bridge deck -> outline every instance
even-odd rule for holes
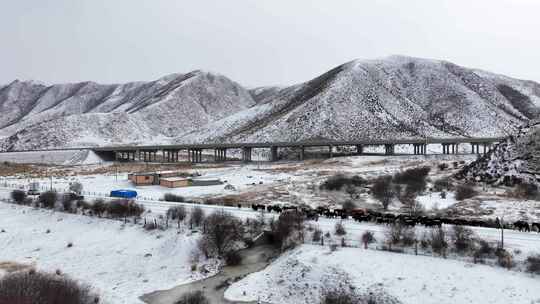
[[[356,146],[367,146],[421,144],[441,144],[478,143],[478,144],[499,142],[505,138],[501,137],[471,138],[460,137],[462,138],[433,138],[411,139],[395,139],[371,140],[328,141],[330,140],[318,141],[277,142],[251,143],[235,143],[187,144],[157,145],[126,145],[93,147],[78,147],[66,148],[44,149],[37,149],[2,151],[0,153],[25,152],[65,151],[80,150],[91,150],[97,152],[132,151],[143,150],[176,150],[199,149],[225,149],[246,148],[299,147]]]
[[[436,138],[414,139],[398,139],[376,140],[333,141],[309,141],[287,142],[244,143],[225,143],[203,144],[185,144],[136,146],[130,145],[89,148],[85,148],[100,152],[124,151],[147,150],[175,150],[198,149],[216,149],[227,148],[231,149],[238,148],[260,148],[283,147],[311,147],[334,146],[351,146],[360,145],[365,146],[388,145],[419,144],[433,144],[456,143],[490,143],[499,142],[505,138],[493,137],[491,138]]]

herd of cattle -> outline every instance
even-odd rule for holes
[[[401,214],[397,215],[390,213],[384,213],[366,209],[354,209],[350,210],[338,209],[331,209],[324,207],[319,207],[315,209],[307,207],[272,205],[253,204],[251,207],[254,211],[263,210],[267,212],[273,212],[280,213],[290,211],[300,212],[305,215],[307,220],[313,220],[317,221],[319,217],[348,219],[351,218],[359,222],[373,222],[379,224],[401,224],[406,226],[413,227],[420,225],[427,227],[440,227],[444,224],[492,228],[500,228],[501,224],[495,220],[483,220],[473,219],[451,218],[424,216],[414,216]],[[540,234],[540,223],[530,223],[521,220],[513,223],[502,223],[505,229],[513,229],[525,232],[537,231]]]

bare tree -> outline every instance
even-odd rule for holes
[[[303,237],[303,231],[304,217],[301,213],[294,211],[288,211],[282,213],[279,217],[277,221],[271,223],[272,235],[276,245],[284,249],[292,247],[299,241],[301,241]]]
[[[345,192],[350,195],[351,200],[354,199],[358,192],[355,186],[351,184],[348,184],[345,189]]]
[[[56,192],[54,191],[49,191],[42,193],[39,197],[39,201],[44,208],[46,208],[53,209],[58,199],[58,196]]]
[[[392,185],[392,177],[388,175],[382,176],[376,179],[371,189],[373,195],[376,199],[380,201],[384,209],[387,209],[395,195],[395,192]]]
[[[196,227],[197,225],[197,227],[202,225],[204,218],[204,212],[201,207],[197,206],[192,209],[190,217],[190,225],[192,229],[194,224]]]
[[[475,238],[474,232],[470,229],[460,225],[454,225],[451,231],[451,239],[454,245],[457,252],[462,253],[470,249],[474,246],[474,236]]]
[[[186,218],[187,214],[185,207],[182,205],[178,206],[171,207],[168,209],[166,214],[168,218],[173,219],[171,220],[176,220],[180,223],[181,222]]]
[[[70,183],[69,188],[70,191],[72,192],[80,195],[83,190],[83,185],[79,182],[72,182],[74,183]]]
[[[22,190],[13,190],[11,193],[11,197],[15,203],[20,204],[22,204],[25,200],[27,196],[26,192]]]
[[[205,219],[205,224],[206,228],[200,241],[199,246],[204,253],[208,256],[216,255],[222,257],[233,249],[236,243],[242,239],[243,232],[241,221],[232,215],[224,211],[220,210],[213,213]]]

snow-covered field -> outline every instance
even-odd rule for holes
[[[258,170],[256,165],[250,166],[234,166],[219,168],[185,170],[193,173],[197,173],[201,174],[201,178],[208,179],[219,179],[225,184],[210,186],[196,186],[180,188],[169,188],[158,186],[136,186],[129,181],[126,173],[98,175],[87,175],[58,177],[52,178],[52,184],[53,188],[59,191],[67,191],[71,182],[79,182],[83,184],[85,194],[90,194],[94,195],[99,194],[108,195],[111,190],[120,189],[131,189],[136,190],[140,198],[157,200],[162,198],[164,193],[172,193],[191,198],[213,195],[235,194],[239,191],[246,190],[265,185],[277,182],[288,182],[294,177],[290,174]],[[8,183],[13,185],[28,186],[30,182],[39,182],[42,187],[50,188],[51,180],[46,178],[26,179],[22,178],[6,178],[6,180],[0,180],[0,186],[4,183]],[[226,183],[232,185],[237,190],[225,190]]]
[[[249,301],[260,300],[264,302],[285,304],[318,303],[322,290],[335,288],[346,279],[362,294],[377,293],[384,292],[405,304],[436,304],[489,303],[493,304],[524,303],[540,303],[540,277],[482,265],[477,265],[431,257],[406,255],[387,252],[348,248],[341,248],[335,252],[330,252],[327,248],[310,245],[305,245],[284,255],[263,271],[253,274],[234,284],[227,290],[225,295],[228,300]]]
[[[104,303],[117,304],[128,304],[143,303],[137,298],[147,292],[168,288],[202,278],[202,274],[198,272],[191,273],[191,252],[196,248],[197,234],[192,235],[188,232],[177,233],[176,229],[148,232],[139,225],[127,224],[117,221],[41,210],[0,203],[0,226],[5,232],[0,233],[0,262],[7,261],[33,265],[40,270],[53,271],[58,269],[75,278],[91,285],[103,296]],[[216,261],[208,261],[209,276],[217,271]],[[70,249],[66,247],[71,241],[73,245]]]
[[[7,184],[12,188],[27,187],[32,182],[39,182],[43,191],[52,187],[60,191],[66,191],[70,183],[75,181],[83,183],[84,195],[90,198],[97,196],[105,197],[114,189],[132,189],[138,192],[140,200],[158,201],[166,193],[173,193],[191,199],[201,199],[229,195],[242,195],[247,194],[245,203],[256,201],[263,203],[282,204],[301,203],[316,207],[320,205],[329,205],[339,207],[341,203],[351,198],[344,191],[320,191],[319,184],[330,176],[340,173],[351,175],[359,175],[364,178],[369,179],[415,166],[431,166],[430,181],[452,174],[450,169],[442,171],[436,167],[443,162],[453,168],[456,161],[470,162],[475,159],[475,155],[429,155],[427,156],[360,156],[344,157],[322,160],[309,160],[305,162],[280,162],[276,163],[258,162],[250,164],[203,165],[186,168],[184,172],[200,174],[202,179],[221,179],[223,185],[189,187],[172,189],[159,186],[135,186],[128,181],[126,172],[115,174],[113,165],[95,165],[67,167],[58,167],[63,173],[62,177],[44,178],[30,178],[26,175],[0,177],[0,186]],[[490,189],[482,197],[470,202],[456,202],[453,192],[448,192],[445,199],[437,192],[427,192],[418,197],[418,202],[428,211],[443,210],[447,208],[457,208],[464,212],[462,215],[489,218],[504,216],[508,221],[522,220],[535,221],[540,219],[540,203],[532,201],[522,201],[504,196],[505,189]],[[358,201],[359,207],[376,207],[380,205],[372,196],[362,192]],[[100,168],[106,169],[109,173],[88,175],[88,171]],[[396,201],[390,206],[391,210],[398,211],[402,206]],[[225,189],[227,184],[233,185],[234,189]]]

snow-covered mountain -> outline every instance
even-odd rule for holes
[[[458,178],[497,184],[503,184],[512,185],[522,181],[529,182],[540,183],[540,122],[535,122],[521,128],[515,135],[511,136],[503,142],[499,144],[487,154],[476,161],[463,168],[456,176]]]
[[[238,84],[223,76],[206,72],[196,71],[186,74],[177,74],[169,75],[152,82],[141,82],[118,85],[102,85],[89,82],[85,83],[46,86],[29,82],[16,81],[0,89],[0,112],[3,118],[0,124],[0,134],[4,136],[0,143],[0,147],[5,150],[11,150],[65,146],[90,146],[129,143],[165,143],[174,137],[253,106],[255,102],[249,92]]]
[[[356,60],[337,67],[310,81],[288,87],[265,87],[248,90],[223,76],[201,71],[170,75],[152,82],[140,82],[117,85],[103,85],[90,82],[47,86],[39,83],[17,81],[0,88],[0,112],[3,118],[0,122],[0,149],[9,150],[66,146],[87,146],[128,143],[149,143],[291,141],[319,138],[342,139],[375,138],[398,138],[426,136],[497,136],[510,134],[540,113],[540,84],[462,67],[448,62],[399,56],[392,56],[377,60]]]

